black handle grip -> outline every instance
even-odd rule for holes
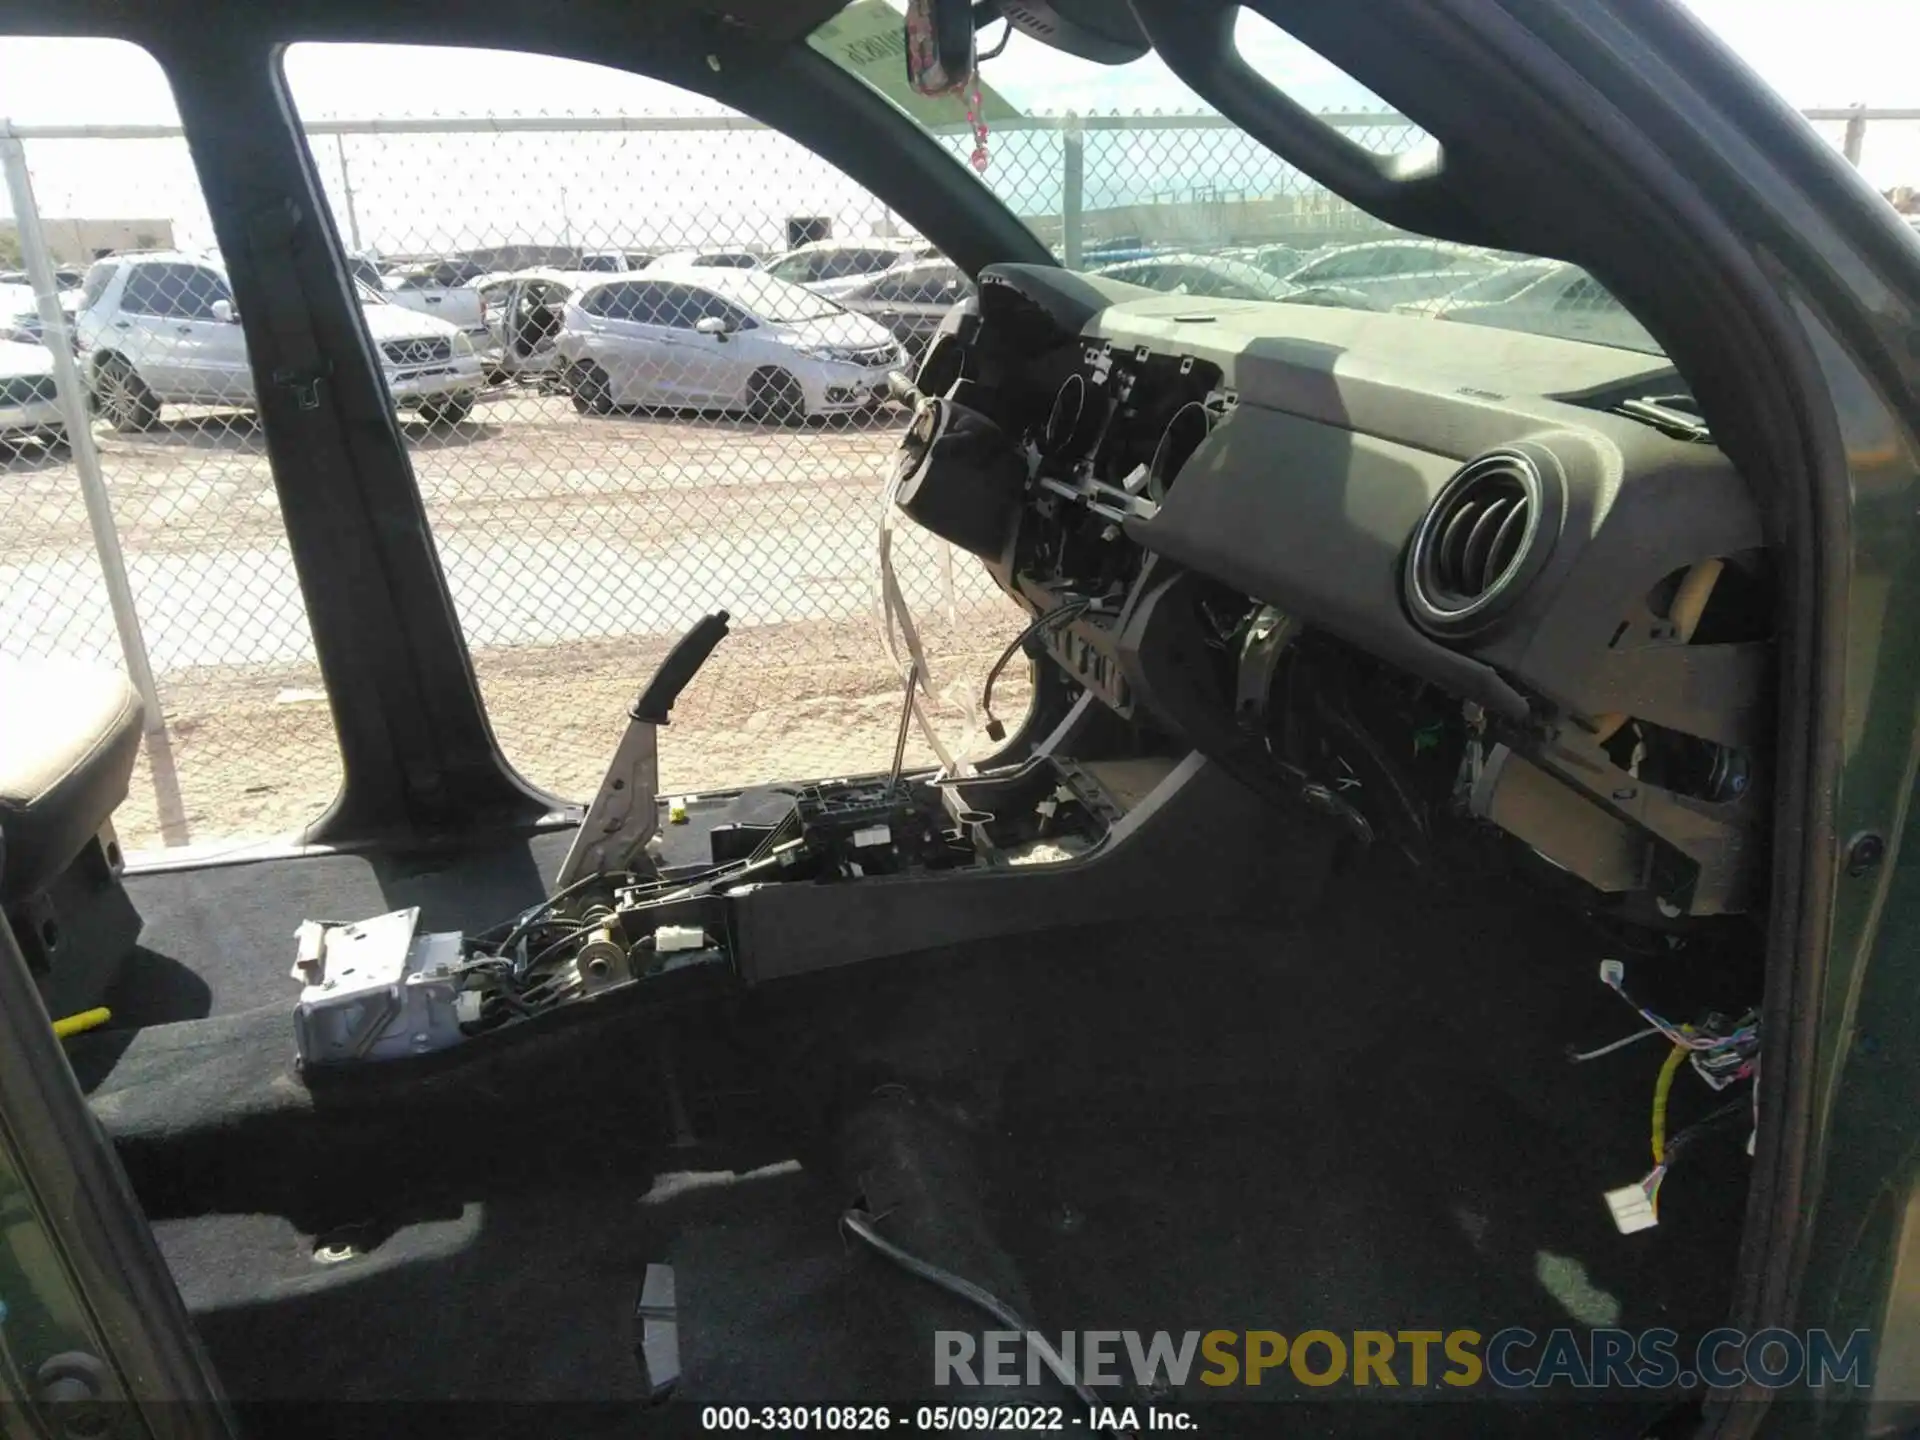
[[[631,719],[659,725],[668,724],[671,706],[728,632],[729,613],[721,611],[703,617],[674,645],[629,711]]]

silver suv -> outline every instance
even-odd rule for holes
[[[255,398],[252,371],[225,272],[217,260],[180,252],[146,252],[105,258],[88,271],[74,325],[80,357],[99,412],[119,431],[151,429],[166,403],[252,408]],[[414,409],[430,424],[455,424],[467,418],[484,379],[471,339],[453,325],[394,306],[363,286],[359,291],[369,331],[378,346],[389,391],[397,408]]]

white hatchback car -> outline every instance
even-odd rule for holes
[[[901,347],[885,327],[808,290],[757,271],[714,268],[616,278],[579,289],[565,307],[558,345],[563,375],[580,411],[600,413],[623,406],[740,410],[757,419],[779,422],[860,411],[888,398],[890,373],[907,363]]]
[[[96,263],[86,278],[75,326],[81,363],[100,412],[122,432],[153,427],[165,402],[250,408],[255,404],[253,374],[224,271],[215,260],[183,253],[155,252],[108,257]],[[396,408],[416,410],[430,424],[455,424],[467,418],[485,378],[472,339],[454,325],[401,308],[364,286],[359,289],[369,332],[379,347],[383,374]]]

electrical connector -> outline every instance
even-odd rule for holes
[[[1622,1235],[1631,1234],[1658,1226],[1658,1218],[1654,1203],[1640,1182],[1606,1192],[1604,1198],[1617,1228]]]
[[[707,938],[704,930],[697,926],[667,925],[655,928],[653,949],[657,955],[704,949],[707,945]]]

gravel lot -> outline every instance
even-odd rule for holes
[[[489,393],[468,424],[445,436],[406,424],[416,472],[497,736],[507,757],[534,782],[576,799],[596,785],[633,694],[672,641],[701,613],[725,607],[735,630],[683,698],[663,739],[663,781],[682,791],[885,768],[899,717],[900,685],[881,648],[872,594],[880,493],[901,415],[777,430],[687,413],[579,417],[566,399],[515,386]],[[147,643],[160,679],[166,732],[150,738],[119,823],[128,848],[234,845],[293,833],[322,810],[340,781],[331,724],[257,426],[244,414],[169,410],[157,430],[133,437],[99,431],[106,477]],[[0,639],[7,653],[67,653],[112,662],[118,654],[76,477],[66,458],[26,448],[0,466]],[[943,733],[960,737],[986,668],[1021,620],[972,559],[914,533],[899,541],[900,570],[930,653]],[[1017,678],[997,708],[1015,715],[1024,696]],[[932,754],[917,735],[909,754],[920,763]]]

